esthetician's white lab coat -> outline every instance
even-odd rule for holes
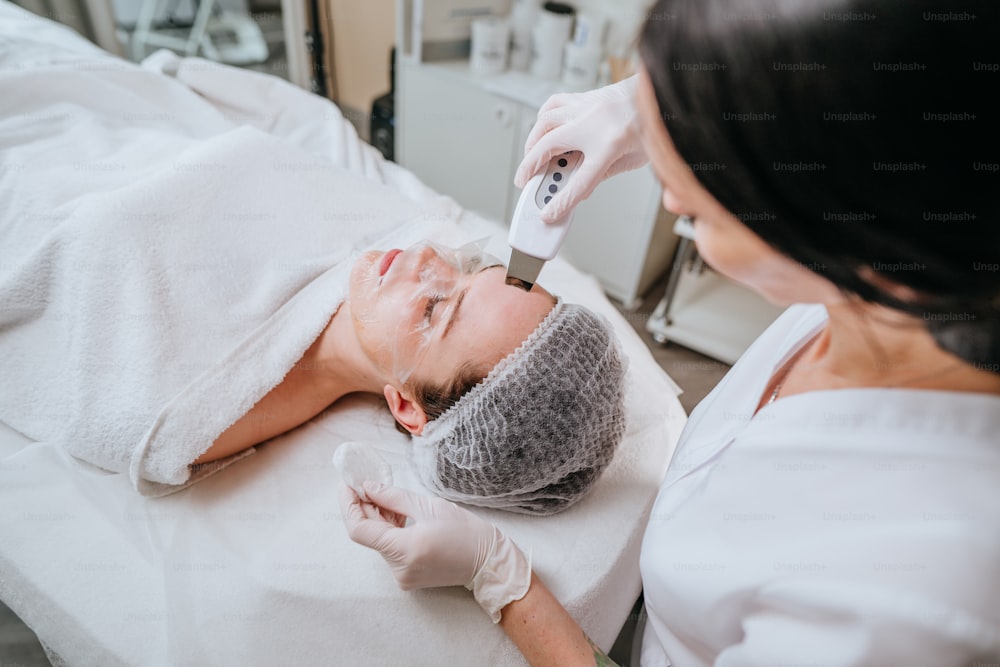
[[[652,512],[642,549],[641,567],[648,618],[641,651],[643,667],[816,665],[834,667],[853,665],[929,666],[995,664],[1000,653],[1000,397],[982,394],[896,389],[859,389],[814,392],[782,398],[752,415],[769,377],[780,364],[822,327],[827,315],[822,306],[793,306],[769,328],[690,417]]]

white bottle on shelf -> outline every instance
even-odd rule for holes
[[[509,65],[512,70],[527,71],[531,63],[532,31],[539,9],[538,0],[516,0],[510,16],[511,37],[509,59]]]
[[[530,68],[531,74],[542,79],[558,80],[562,70],[564,45],[568,42],[573,28],[574,16],[573,9],[567,4],[551,2],[545,4],[538,14],[532,33],[531,63]]]
[[[473,72],[480,75],[490,75],[502,73],[507,67],[510,39],[510,27],[507,19],[495,17],[484,17],[473,20],[471,24],[471,40],[470,67]]]

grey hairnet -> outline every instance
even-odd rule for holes
[[[413,440],[414,466],[423,483],[439,496],[459,502],[529,514],[553,514],[570,506],[586,493],[612,459],[625,431],[624,385],[626,361],[609,323],[584,307],[559,301],[535,331],[480,382]]]

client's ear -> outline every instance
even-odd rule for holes
[[[410,396],[391,384],[386,384],[384,388],[384,396],[388,406],[396,421],[412,434],[420,435],[428,420],[423,408]]]

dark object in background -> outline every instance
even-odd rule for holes
[[[560,15],[573,15],[576,11],[573,6],[565,3],[552,1],[544,3],[543,8],[546,11]]]
[[[313,93],[336,101],[336,86],[332,78],[328,79],[328,74],[325,64],[326,55],[324,49],[323,26],[324,16],[318,0],[309,0],[307,26],[304,38],[307,50],[310,55],[311,64],[310,88]]]
[[[370,143],[379,150],[386,159],[394,162],[394,127],[395,123],[394,110],[395,70],[395,46],[390,51],[390,91],[374,100],[372,106],[370,125]]]

